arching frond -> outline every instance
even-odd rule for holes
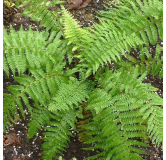
[[[61,67],[61,69],[65,66],[64,57],[66,53],[66,48],[65,46],[66,42],[60,39],[61,34],[62,36],[62,32],[57,32],[56,35],[52,41],[51,45],[46,41],[47,37],[45,37],[43,33],[37,31],[35,32],[30,29],[29,30],[25,32],[22,28],[18,31],[17,32],[12,29],[14,28],[11,28],[10,34],[7,34],[6,30],[4,29],[4,43],[3,54],[4,70],[8,76],[9,74],[9,67],[14,75],[17,71],[19,74],[23,74],[27,69],[28,68],[34,68],[39,69],[45,66],[47,70],[57,69],[56,70]]]
[[[51,117],[53,121],[48,123],[48,126],[45,127],[46,131],[46,133],[44,133],[44,142],[42,146],[44,150],[43,153],[44,154],[43,159],[52,160],[53,157],[57,157],[57,153],[59,155],[63,155],[61,151],[65,151],[65,149],[63,149],[68,147],[68,142],[70,141],[69,136],[72,136],[71,132],[69,130],[71,126],[74,129],[76,129],[75,124],[77,120],[76,118],[77,116],[80,117],[82,116],[81,110],[77,110],[77,112],[76,113],[76,109],[73,108],[69,111],[71,112],[58,111],[57,110],[56,115],[52,115],[52,117]]]
[[[100,86],[92,92],[88,100],[89,104],[86,109],[97,112],[90,124],[85,127],[90,130],[89,134],[95,137],[90,140],[86,143],[98,143],[88,150],[95,149],[102,149],[102,152],[94,156],[87,158],[92,159],[99,157],[100,159],[104,158],[113,160],[116,159],[143,159],[137,154],[146,154],[141,150],[135,146],[148,146],[144,143],[139,141],[138,139],[140,136],[143,140],[148,139],[147,131],[150,131],[154,141],[155,138],[159,145],[162,141],[162,124],[161,126],[162,118],[162,110],[160,110],[158,106],[153,105],[161,105],[163,100],[156,95],[156,102],[152,100],[155,93],[151,92],[156,88],[151,87],[147,84],[140,83],[144,77],[136,78],[140,74],[137,72],[127,72],[118,70],[120,71],[111,74],[111,71],[107,71],[104,75],[100,76],[99,81]],[[149,108],[143,109],[149,101],[151,102],[148,106],[161,111],[157,113],[153,113],[153,109],[150,110],[147,115],[145,110]],[[158,113],[158,120],[151,126],[155,117],[155,116]],[[147,118],[150,114],[154,115],[153,117]],[[155,129],[152,134],[152,128],[155,127]],[[146,126],[148,121],[148,127]],[[146,121],[144,119],[148,119]],[[160,130],[156,131],[160,128]]]
[[[66,111],[67,110],[69,111],[73,106],[74,105],[78,106],[79,102],[80,103],[88,97],[87,87],[84,83],[80,82],[79,82],[75,79],[71,79],[68,84],[64,84],[60,85],[59,90],[55,97],[54,96],[53,101],[50,105],[49,103],[48,109],[53,112],[56,112],[58,110],[62,110]]]
[[[149,49],[145,47],[140,50],[139,53],[139,59],[134,57],[130,55],[127,55],[128,60],[127,62],[123,61],[117,63],[118,65],[127,69],[128,68],[138,68],[138,69],[141,74],[145,72],[146,72],[148,76],[148,74],[151,74],[153,77],[157,75],[159,78],[159,79],[163,77],[163,64],[162,47],[158,45],[157,44],[155,54],[153,57],[152,53],[151,48]]]
[[[149,46],[151,44],[155,45],[158,41],[158,37],[162,40],[163,25],[162,27],[163,16],[162,5],[163,5],[161,1],[154,1],[151,3],[147,0],[145,2],[137,1],[136,2],[124,0],[118,5],[114,8],[108,8],[107,7],[108,11],[102,11],[99,18],[102,23],[94,25],[95,29],[92,36],[94,40],[86,49],[84,56],[86,59],[90,68],[92,68],[93,72],[96,72],[100,65],[103,66],[108,62],[115,61],[122,61],[122,55],[127,58],[128,53],[130,53],[132,47],[136,49],[139,45],[140,49],[141,49],[143,45]],[[154,12],[152,11],[155,7]]]
[[[59,15],[58,17],[59,8],[53,11],[52,12],[51,7],[55,7],[55,5],[64,3],[62,2],[64,1],[56,0],[52,1],[46,0],[32,0],[34,1],[28,0],[24,0],[26,1],[21,1],[19,5],[18,3],[18,7],[25,7],[24,12],[23,10],[23,15],[30,17],[33,21],[41,21],[40,24],[40,26],[46,27],[46,30],[53,29],[54,31],[58,31],[59,29],[59,25],[56,24],[58,23],[60,24],[58,19]]]

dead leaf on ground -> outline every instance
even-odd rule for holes
[[[87,6],[88,6],[91,1],[92,0],[72,0],[70,1],[68,0],[68,9],[70,10],[74,10],[83,8]]]
[[[150,160],[154,160],[154,159],[153,155],[150,155]]]
[[[13,145],[21,145],[20,138],[20,136],[17,136],[16,133],[9,133],[8,135],[3,137],[3,142],[4,146]]]

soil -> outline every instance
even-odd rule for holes
[[[35,135],[35,137],[27,141],[27,125],[29,121],[29,112],[25,109],[26,119],[19,121],[16,120],[16,124],[8,128],[4,134],[3,160],[41,160],[42,152],[41,146],[42,144],[42,134],[44,131],[44,129]],[[44,30],[44,28],[39,26],[40,22],[36,22],[32,21],[29,17],[23,16],[22,15],[23,8],[19,9],[15,7],[13,7],[10,9],[4,5],[3,15],[5,28],[9,31],[11,25],[17,30],[19,30],[21,24],[26,31],[30,26],[34,30]],[[92,26],[94,22],[98,23],[96,16],[96,11],[101,10],[105,10],[103,6],[104,4],[107,5],[107,2],[103,0],[92,0],[89,5],[84,8],[77,10],[72,10],[70,11],[73,15],[80,23],[84,27],[88,27]],[[71,130],[74,137],[71,137],[70,140],[69,147],[64,154],[63,160],[71,160],[75,157],[78,160],[84,160],[88,157],[95,154],[100,151],[94,150],[96,151],[85,151],[80,149],[88,146],[79,141],[77,137],[78,133]],[[147,148],[140,148],[148,153],[146,155],[142,155],[143,158],[149,160],[163,160],[163,152],[161,148],[158,148],[154,145],[150,143],[151,147]],[[156,92],[159,96],[163,97],[163,80],[157,77],[153,77],[150,75],[143,81],[146,83],[150,83],[156,87],[160,89]],[[13,79],[12,73],[8,79],[4,73],[3,82],[3,92],[8,92],[6,87],[17,83]],[[10,142],[5,141],[10,138]],[[65,5],[67,9],[67,1]],[[151,48],[153,53],[153,46]],[[163,42],[159,42],[160,44]]]

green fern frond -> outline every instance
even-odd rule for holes
[[[49,103],[48,109],[53,112],[56,112],[58,110],[64,110],[64,111],[68,110],[69,111],[72,107],[73,109],[73,105],[78,106],[79,102],[80,103],[88,97],[87,87],[84,83],[80,82],[73,78],[66,84],[62,84],[59,88],[59,90],[55,97],[54,96],[53,101],[50,105]]]
[[[33,32],[30,28],[28,32],[24,32],[22,28],[21,28],[19,32],[14,31],[11,27],[11,33],[8,35],[6,31],[4,29],[4,49],[3,47],[4,55],[5,67],[6,74],[8,75],[9,67],[14,75],[15,75],[16,70],[17,68],[18,73],[21,74],[25,72],[28,66],[29,67],[33,67],[40,68],[41,66],[42,59],[43,53],[45,49],[45,40],[42,35],[42,33],[37,32]],[[35,41],[39,43],[31,43]]]
[[[31,113],[32,109],[32,106],[30,105],[29,98],[31,98],[34,102],[39,103],[44,106],[46,106],[50,101],[52,96],[54,96],[57,91],[58,86],[63,82],[63,84],[66,80],[66,78],[57,73],[57,74],[48,75],[41,70],[31,70],[32,76],[24,75],[20,75],[19,77],[15,77],[15,80],[21,85],[16,85],[8,87],[8,90],[12,93],[9,95],[4,94],[4,111],[6,111],[5,115],[11,112],[10,111],[10,110],[15,109],[15,113],[13,110],[11,114],[15,114],[16,110],[16,105],[18,105],[23,116],[25,118],[23,110],[22,102],[22,100]],[[8,103],[8,98],[10,95],[10,103]]]
[[[152,92],[150,101],[139,110],[141,111],[139,112],[144,113],[143,119],[147,119],[148,121],[148,131],[152,140],[152,142],[156,144],[158,147],[163,141],[163,110],[158,106],[163,104],[163,100],[154,93],[153,94]]]
[[[83,63],[87,64],[89,69],[87,72],[90,70],[92,70],[94,74],[100,66],[104,66],[107,62],[111,63],[111,61],[122,61],[122,55],[128,58],[128,54],[126,54],[131,52],[131,48],[136,48],[145,44],[149,47],[149,44],[156,44],[159,35],[157,31],[162,32],[162,3],[160,2],[156,1],[158,8],[154,11],[159,13],[153,14],[149,10],[153,7],[148,3],[145,8],[143,3],[139,1],[137,2],[127,1],[123,0],[121,5],[118,5],[118,7],[113,9],[111,8],[106,12],[102,12],[101,17],[98,19],[102,22],[99,24],[95,24],[94,26],[96,30],[91,30],[89,33],[84,31],[84,29],[80,28],[78,24],[66,10],[62,6],[65,30],[65,34],[67,39],[69,39],[69,44],[73,43],[76,45],[73,50],[80,48],[83,48],[83,51],[79,55],[82,59]],[[158,70],[161,63],[158,62],[158,67],[153,69],[153,73],[156,74]],[[157,25],[158,22],[161,22],[160,26]]]
[[[29,139],[33,137],[36,133],[42,129],[42,127],[45,127],[50,120],[51,119],[51,115],[49,114],[52,114],[48,111],[47,107],[44,107],[35,103],[34,105],[33,103],[33,108],[31,114],[31,119],[28,125],[29,127],[28,131],[28,135],[27,138]]]
[[[82,44],[80,43],[84,40],[88,41],[88,43],[91,39],[88,36],[89,32],[82,28],[80,28],[80,25],[78,23],[73,17],[64,7],[65,6],[61,6],[62,11],[62,15],[64,30],[64,35],[67,40],[68,38],[68,45],[72,43],[73,44],[75,45],[73,49],[71,50],[73,51],[77,50],[79,47],[79,49],[83,49],[85,46]]]
[[[133,56],[127,55],[127,57],[129,61],[125,62],[122,61],[117,63],[118,65],[127,69],[128,68],[138,68],[140,74],[143,74],[145,71],[147,75],[150,74],[152,74],[153,77],[157,75],[158,75],[159,78],[162,78],[163,74],[163,64],[162,47],[158,45],[156,47],[156,51],[154,57],[152,57],[151,51],[146,48],[142,48],[139,55],[140,61],[139,59],[135,59]]]
[[[135,34],[131,34],[130,37],[125,34],[127,33],[120,32],[117,30],[116,32],[115,30],[111,31],[111,26],[109,26],[109,32],[107,32],[107,29],[100,34],[97,30],[96,32],[96,36],[95,40],[91,45],[86,51],[86,53],[90,53],[92,54],[87,54],[85,55],[89,65],[93,70],[95,73],[100,66],[101,64],[102,68],[107,62],[111,63],[111,61],[115,61],[115,62],[123,60],[120,58],[122,58],[121,55],[124,55],[125,57],[125,50],[130,51],[132,45],[134,47],[139,44],[142,44],[142,40],[141,42],[139,38],[137,38]],[[120,53],[122,54],[119,54]]]
[[[17,110],[16,103],[14,103],[14,98],[13,96],[8,94],[4,94],[3,97],[3,130],[7,129],[9,125],[11,125],[16,122],[13,120],[15,119],[19,120],[20,119],[18,115],[17,114]]]
[[[43,138],[45,142],[44,142],[42,146],[44,150],[43,153],[44,154],[43,159],[52,160],[53,157],[57,157],[57,154],[62,155],[62,151],[65,151],[65,149],[63,149],[68,147],[68,142],[70,141],[69,136],[72,136],[71,132],[69,130],[71,126],[73,129],[77,129],[76,128],[75,124],[77,120],[76,117],[79,116],[80,118],[79,114],[83,114],[81,112],[81,110],[77,111],[74,108],[69,111],[71,112],[65,112],[57,111],[56,115],[52,115],[52,117],[53,121],[48,123],[48,125],[49,126],[45,127],[46,131],[44,134],[45,137]]]
[[[30,28],[27,32],[23,31],[22,26],[21,29],[17,32],[12,29],[14,28],[11,28],[11,33],[8,35],[5,29],[4,31],[4,46],[3,50],[4,50],[3,56],[4,66],[4,70],[8,76],[9,74],[9,67],[14,75],[15,75],[16,71],[20,74],[24,73],[27,69],[28,68],[34,68],[39,69],[43,67],[46,67],[47,72],[54,70],[58,70],[59,67],[62,70],[66,63],[64,61],[64,56],[66,53],[66,42],[60,39],[61,34],[62,36],[62,32],[56,32],[54,39],[48,40],[53,42],[50,44],[44,40],[48,39],[45,37],[43,33],[37,31],[33,32]]]
[[[115,28],[117,27],[128,32],[128,34],[135,32],[139,38],[140,36],[141,38],[147,46],[149,46],[149,42],[152,44],[156,44],[156,43],[158,39],[158,35],[162,40],[162,26],[163,8],[163,4],[164,3],[159,0],[144,0],[146,1],[142,2],[139,0],[134,1],[136,2],[123,0],[119,3],[121,4],[116,7],[118,8],[110,8],[108,12],[102,11],[100,15],[102,16],[101,21],[102,19],[106,20],[109,24],[111,20],[111,22]],[[106,18],[102,18],[103,17],[107,17],[107,20]]]
[[[56,6],[63,3],[63,1],[59,0],[50,1],[48,0],[32,0],[34,1],[29,0],[25,0],[24,2],[21,1],[19,5],[16,6],[19,8],[24,7],[23,14],[24,15],[31,18],[31,20],[35,21],[39,21],[40,27],[44,27],[46,31],[50,31],[48,32],[44,32],[44,36],[45,36],[47,40],[48,37],[47,43],[52,43],[52,40],[50,39],[54,39],[58,31],[62,30],[61,16],[61,12],[59,7]]]
[[[145,44],[148,47],[150,43],[152,44],[156,44],[158,40],[158,36],[162,40],[162,19],[163,15],[162,6],[162,1],[153,1],[153,3],[157,3],[157,8],[148,3],[144,7],[144,3],[139,1],[139,0],[135,2],[123,0],[121,5],[118,5],[117,8],[112,8],[105,12],[101,12],[99,19],[102,23],[93,25],[97,31],[94,31],[92,37],[96,40],[91,43],[93,44],[88,45],[87,49],[85,52],[84,56],[88,62],[88,65],[95,73],[100,66],[104,66],[107,62],[111,63],[111,61],[121,61],[121,55],[127,57],[127,52],[130,53],[132,47],[136,49],[139,45],[140,47]],[[155,14],[151,12],[153,12],[153,8],[155,8]],[[139,7],[141,4],[141,8]]]
[[[149,129],[151,120],[148,125],[143,117],[144,117],[146,113],[145,111],[139,112],[144,108],[144,104],[153,99],[151,95],[154,88],[149,88],[148,85],[142,83],[142,77],[138,78],[139,73],[135,71],[133,73],[123,71],[115,73],[111,73],[111,71],[107,71],[99,80],[99,88],[94,90],[90,95],[88,100],[90,104],[86,107],[93,112],[97,112],[89,126],[87,124],[86,129],[90,129],[89,134],[95,137],[90,140],[86,143],[98,143],[94,146],[89,148],[88,150],[95,149],[102,149],[103,151],[95,156],[96,157],[109,159],[131,159],[134,157],[141,159],[138,154],[146,154],[141,150],[135,147],[138,146],[148,146],[144,143],[139,141],[138,138],[141,138],[147,141],[148,137],[147,131],[149,131],[159,144],[163,140],[161,139],[162,131],[161,125],[162,119],[156,122],[156,129],[160,127],[160,131],[151,133],[152,129]],[[159,102],[158,104],[154,101],[148,106],[158,105],[162,103],[160,98],[156,94],[155,100],[157,96]],[[100,87],[102,89],[101,96],[97,93]],[[90,157],[87,159],[93,159],[94,157]],[[159,117],[163,117],[160,113]],[[146,118],[149,116],[148,114]],[[160,110],[161,113],[163,112]]]
[[[50,0],[32,0],[34,1],[28,0],[24,0],[26,1],[21,2],[21,4],[16,7],[25,7],[24,12],[23,10],[23,15],[30,17],[33,21],[41,21],[40,24],[40,26],[46,27],[46,30],[53,29],[54,31],[58,31],[59,29],[57,23],[58,22],[59,24],[58,15],[59,14],[58,12],[60,11],[58,7],[55,11],[51,11],[50,8],[58,4],[62,4],[64,2],[60,0],[48,1]]]

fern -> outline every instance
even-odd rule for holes
[[[58,22],[58,15],[59,9],[58,9],[54,11],[49,10],[49,8],[58,4],[62,4],[62,1],[58,0],[52,1],[44,0],[37,0],[29,1],[31,0],[26,0],[23,2],[21,1],[18,5],[18,7],[25,7],[25,11],[24,9],[23,14],[29,17],[31,17],[32,20],[37,21],[41,21],[40,26],[46,27],[48,29],[46,30],[52,29],[56,31],[60,29],[57,28],[59,27],[56,23],[57,20]]]
[[[99,67],[104,65],[105,63],[113,61],[117,62],[118,60],[121,61],[122,55],[126,57],[126,51],[130,52],[132,47],[135,48],[138,46],[143,46],[144,44],[149,47],[149,43],[156,44],[158,39],[158,35],[162,40],[162,34],[161,36],[162,28],[162,2],[157,1],[157,6],[155,9],[155,14],[152,14],[154,6],[147,3],[144,7],[144,3],[139,1],[136,4],[132,1],[122,1],[118,8],[113,9],[109,9],[109,11],[100,13],[103,16],[99,18],[101,24],[94,24],[96,31],[92,31],[94,34],[87,36],[85,35],[81,37],[86,37],[87,41],[84,41],[85,38],[76,40],[84,45],[84,51],[82,54],[85,58],[89,68],[96,72]],[[69,22],[64,26],[67,28],[72,28],[74,27],[73,32],[76,30],[74,30],[80,26],[72,26]],[[67,37],[72,37],[74,34],[71,32],[67,32]],[[82,34],[83,29],[77,32],[77,36]],[[111,16],[113,18],[107,18]],[[150,36],[154,34],[154,37]],[[83,43],[88,42],[85,44]]]
[[[152,93],[151,96],[151,101],[150,101],[140,109],[141,114],[142,113],[144,113],[143,119],[147,119],[148,117],[148,128],[147,128],[152,140],[152,142],[157,144],[158,146],[162,141],[163,143],[163,134],[162,136],[163,130],[163,116],[162,109],[156,105],[162,105],[162,103],[161,99],[157,97],[155,93]]]
[[[64,31],[65,38],[68,39],[68,45],[72,43],[75,45],[76,45],[72,50],[74,51],[79,48],[82,49],[83,49],[84,46],[81,43],[83,39],[89,42],[89,39],[86,39],[89,33],[84,29],[79,27],[81,26],[77,24],[79,23],[74,19],[73,18],[71,14],[62,6],[62,10],[63,16],[62,14],[63,19]]]
[[[28,134],[27,138],[29,139],[33,137],[36,133],[42,129],[42,127],[45,127],[49,122],[50,120],[51,122],[51,114],[46,107],[41,106],[43,105],[33,104],[34,107],[31,114],[31,119],[28,125],[29,125]]]
[[[13,103],[14,99],[14,97],[8,94],[4,94],[3,97],[3,107],[4,105],[3,110],[3,127],[4,131],[9,125],[13,125],[11,124],[16,122],[14,120],[13,116],[14,117],[19,120],[20,119],[18,115],[16,114],[17,112],[17,108],[15,103]],[[23,115],[24,115],[24,114],[22,111]],[[12,107],[11,105],[12,103]]]
[[[146,0],[143,2],[139,1],[141,0],[129,1],[124,0],[119,3],[121,4],[116,7],[119,9],[109,9],[109,11],[105,12],[101,12],[101,20],[103,20],[109,23],[111,22],[113,27],[117,27],[121,30],[125,30],[128,34],[130,34],[134,32],[138,35],[137,36],[141,38],[148,47],[150,41],[151,44],[156,44],[156,43],[158,39],[158,34],[161,39],[162,39],[162,22],[163,12],[162,1],[156,1]],[[107,19],[104,18],[107,17]]]
[[[122,61],[117,63],[119,65],[126,68],[130,67],[132,68],[136,67],[140,70],[139,71],[141,74],[145,72],[145,70],[147,74],[151,74],[153,77],[158,75],[159,79],[163,77],[163,57],[161,51],[162,53],[162,47],[158,45],[156,47],[156,52],[154,57],[152,57],[152,55],[148,48],[144,47],[140,52],[139,56],[139,60],[134,57],[135,56],[127,55],[127,57],[129,61],[127,63]]]
[[[34,32],[30,29],[26,32],[24,32],[22,28],[17,32],[12,28],[11,29],[11,33],[8,35],[6,31],[4,29],[4,51],[3,60],[5,65],[4,66],[4,70],[8,76],[9,74],[9,67],[14,75],[15,75],[16,69],[19,74],[21,74],[25,72],[27,68],[34,68],[38,69],[46,65],[46,69],[49,69],[57,65],[61,67],[65,65],[65,63],[62,63],[64,55],[65,55],[65,43],[62,44],[62,40],[60,40],[60,36],[62,35],[62,32],[56,32],[56,37],[53,39],[51,44],[50,44],[46,41],[47,37],[48,36],[44,36],[44,33],[38,32]],[[54,63],[55,64],[50,66],[50,62]],[[38,43],[33,43],[31,42],[35,41]],[[57,57],[53,56],[56,53]],[[49,39],[51,42],[51,37]]]
[[[42,158],[47,160],[58,157],[63,154],[69,143],[71,134],[70,129],[80,130],[79,139],[92,145],[86,150],[99,149],[99,153],[87,159],[106,159],[110,160],[131,159],[142,159],[138,154],[147,154],[137,147],[140,146],[148,146],[146,142],[150,140],[158,146],[162,145],[163,138],[162,133],[163,127],[162,99],[154,93],[157,89],[150,85],[142,82],[148,74],[162,79],[163,69],[163,64],[162,47],[158,45],[158,39],[163,40],[162,30],[163,2],[159,0],[148,0],[142,1],[138,0],[130,1],[123,0],[113,8],[107,8],[107,11],[98,12],[99,24],[94,24],[94,29],[83,28],[62,5],[60,9],[52,12],[49,7],[63,3],[59,1],[35,0],[31,1],[27,0],[23,2],[17,1],[18,5],[26,7],[24,14],[29,16],[34,20],[42,21],[40,25],[45,27],[45,31],[40,32],[30,30],[24,31],[22,27],[16,32],[11,26],[9,34],[4,28],[3,70],[7,76],[12,72],[17,85],[12,85],[7,88],[10,93],[4,93],[4,130],[14,123],[14,119],[21,119],[17,114],[19,108],[23,119],[25,118],[24,109],[25,107],[29,110],[31,119],[28,125],[28,139],[33,138],[37,132],[43,128],[45,129],[42,148],[44,149]],[[154,55],[151,54],[149,49],[151,45],[156,46]],[[132,54],[132,50],[137,51],[137,58]],[[113,69],[108,66],[115,64]]]
[[[49,103],[48,110],[55,112],[58,110],[62,110],[66,111],[67,110],[69,111],[73,105],[74,105],[78,106],[80,102],[86,99],[84,98],[88,98],[87,93],[86,85],[85,84],[81,84],[81,82],[79,82],[75,79],[71,79],[73,80],[69,81],[69,84],[64,84],[59,87],[59,91],[53,99],[54,100],[50,105]]]
[[[55,119],[56,121],[49,122],[48,124],[49,125],[45,127],[46,131],[44,134],[45,137],[44,140],[45,141],[42,146],[44,150],[43,153],[46,156],[42,157],[45,159],[52,160],[52,158],[56,156],[56,154],[58,154],[62,155],[62,151],[65,151],[64,148],[67,148],[69,139],[68,136],[72,136],[71,132],[69,131],[70,127],[73,127],[73,129],[76,129],[75,124],[76,120],[76,116],[79,116],[80,112],[75,110],[76,109],[71,109],[70,112],[59,112],[55,113],[57,114],[56,116],[52,116],[52,119]]]
[[[158,137],[156,141],[158,144],[162,142],[162,125],[161,126],[162,118],[162,113],[159,107],[154,107],[158,111],[155,115],[153,108],[148,111],[148,115],[142,110],[146,106],[145,103],[152,102],[148,106],[149,108],[155,105],[161,105],[163,99],[156,97],[156,93],[149,93],[155,89],[145,84],[141,83],[142,77],[137,79],[136,73],[133,78],[132,73],[125,74],[125,71],[114,73],[108,71],[99,80],[100,87],[94,90],[90,96],[89,100],[89,104],[86,109],[93,111],[95,109],[96,115],[91,123],[86,127],[91,130],[90,135],[95,137],[90,140],[86,143],[98,143],[93,147],[88,148],[91,149],[102,149],[104,151],[87,159],[95,159],[96,157],[100,157],[100,159],[142,159],[135,153],[142,154],[146,154],[142,151],[135,147],[139,145],[144,147],[147,146],[145,143],[138,141],[138,138],[141,138],[145,140],[148,138],[146,130],[150,132],[154,139]],[[150,116],[150,114],[154,115],[153,118],[151,116],[148,120],[148,129],[146,129],[146,121],[143,119],[146,119],[145,115]],[[157,114],[158,120],[153,125],[153,120]]]

